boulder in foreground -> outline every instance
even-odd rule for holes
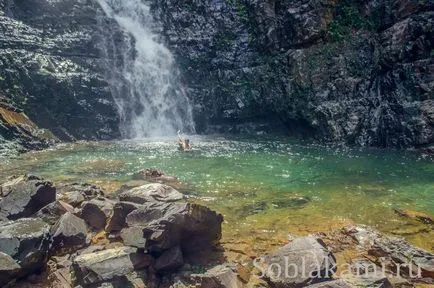
[[[11,180],[0,186],[0,190],[2,198],[0,201],[0,218],[12,220],[31,216],[40,210],[40,209],[56,200],[56,190],[52,183],[36,176],[29,176],[25,175]]]
[[[183,266],[184,262],[182,252],[179,246],[176,246],[162,253],[162,255],[157,259],[155,267],[157,271],[166,272],[170,272],[175,270]]]
[[[33,272],[42,270],[45,266],[50,239],[49,230],[49,225],[39,219],[24,218],[19,220],[3,223],[0,227],[0,251],[8,255],[14,259],[17,264],[21,266],[20,275],[24,276]]]
[[[58,200],[47,205],[40,210],[35,214],[32,216],[35,218],[39,218],[51,225],[53,225],[58,221],[61,216],[68,212],[73,213],[74,213],[74,208],[68,204],[62,201]]]
[[[328,251],[324,243],[320,240],[312,236],[296,238],[289,244],[281,248],[275,252],[264,257],[261,263],[262,269],[268,282],[274,287],[304,287],[331,279],[336,270],[336,260],[332,254]]]
[[[191,277],[195,283],[201,285],[198,287],[209,288],[241,288],[243,287],[242,283],[238,277],[238,276],[229,266],[225,265],[218,265],[208,270],[202,274],[195,274],[191,275]]]
[[[0,287],[2,287],[12,280],[17,276],[21,269],[21,266],[17,264],[15,260],[10,256],[9,255],[2,252],[0,252]]]
[[[77,256],[73,261],[73,270],[75,274],[76,284],[86,287],[95,284],[106,282],[115,282],[120,280],[136,270],[147,268],[153,263],[153,258],[146,254],[138,253],[136,249],[129,247],[121,247]]]
[[[59,198],[74,207],[78,207],[82,202],[87,201],[93,199],[97,197],[104,196],[104,191],[100,187],[93,185],[85,183],[73,183],[69,184],[61,184],[57,186],[57,191]]]
[[[90,227],[98,231],[105,228],[107,219],[111,216],[115,203],[111,200],[104,198],[94,199],[87,201],[82,204],[81,214],[81,218],[83,218]]]
[[[129,228],[124,228],[121,232],[120,236],[122,240],[124,245],[125,245],[142,249],[146,249],[146,240],[144,237],[143,232],[143,228],[141,227],[127,227]]]
[[[52,251],[59,252],[63,250],[78,249],[85,246],[88,232],[86,224],[84,220],[76,216],[67,211],[51,229],[52,237]]]
[[[107,221],[107,226],[106,224],[105,230],[110,233],[114,232],[118,232],[122,230],[125,226],[126,220],[127,215],[129,214],[140,207],[140,204],[133,203],[129,202],[122,202],[122,201],[115,204],[114,204],[112,213]]]
[[[153,183],[134,188],[130,190],[123,192],[120,196],[120,200],[130,202],[141,204],[148,202],[174,202],[182,200],[184,197],[182,193],[171,187],[167,185],[157,183]]]
[[[179,245],[184,253],[188,253],[215,246],[221,238],[221,224],[223,221],[223,217],[215,212],[204,206],[188,203],[171,203],[149,202],[129,214],[126,219],[126,224],[130,227],[143,227],[143,236],[146,240],[146,248],[155,252],[161,252]]]

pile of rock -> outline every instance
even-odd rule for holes
[[[324,243],[312,236],[297,238],[287,245],[279,249],[275,252],[264,257],[261,262],[261,270],[265,279],[276,287],[304,287],[326,280],[330,280],[336,271],[336,259],[327,249]]]
[[[35,273],[49,271],[47,287],[73,287],[77,285],[84,287],[98,287],[103,284],[112,287],[122,287],[130,285],[137,287],[156,287],[164,274],[174,272],[185,265],[185,260],[204,250],[213,249],[218,243],[221,237],[221,225],[223,217],[206,207],[184,201],[184,196],[176,190],[163,184],[149,184],[124,192],[115,200],[106,198],[99,187],[86,184],[61,185],[57,191],[51,182],[35,176],[25,176],[12,179],[0,186],[1,199],[0,208],[0,286],[6,285]],[[102,243],[97,242],[101,234],[106,241]]]
[[[376,264],[384,268],[396,276],[404,278],[410,281],[423,281],[434,285],[434,254],[414,246],[401,238],[384,235],[369,227],[365,226],[350,226],[344,228],[343,232],[354,239],[361,250],[365,250],[369,255],[375,259]]]
[[[362,226],[350,226],[333,232],[296,238],[273,253],[256,259],[252,263],[224,264],[223,250],[216,248],[221,237],[222,216],[206,207],[185,201],[183,194],[167,185],[155,183],[137,187],[121,193],[117,199],[108,199],[100,188],[87,184],[75,184],[61,185],[56,189],[51,182],[35,176],[25,176],[12,179],[0,186],[0,287],[13,287],[17,282],[39,273],[44,286],[53,288],[74,287],[199,287],[206,288],[279,287],[341,288],[352,287],[413,287],[415,282],[434,284],[434,255],[412,245],[400,238],[386,236],[368,227]],[[340,264],[334,254],[345,250],[358,251],[358,256]],[[342,274],[342,264],[346,264],[350,273]]]
[[[275,252],[255,260],[255,266],[259,272],[261,278],[265,280],[264,286],[269,287],[283,288],[287,287],[296,288],[301,287],[322,288],[379,287],[385,288],[402,287],[416,287],[414,283],[434,284],[434,254],[428,252],[411,245],[403,239],[384,235],[375,230],[365,226],[351,226],[341,229],[339,238],[335,235],[332,240],[336,242],[346,237],[356,246],[351,248],[357,251],[360,256],[343,263],[337,263],[335,256],[321,239],[324,235],[314,235],[296,238],[290,243]]]

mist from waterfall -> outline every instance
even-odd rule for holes
[[[107,72],[112,91],[121,117],[121,132],[125,138],[138,139],[149,137],[168,136],[175,134],[179,130],[189,133],[195,132],[191,108],[185,92],[177,80],[178,75],[173,54],[162,43],[159,36],[154,32],[160,28],[151,14],[149,5],[142,0],[97,0],[107,16],[117,22],[123,33],[123,41],[119,41],[115,36],[111,35],[110,40],[105,42],[107,54],[111,54],[111,68]],[[116,47],[122,42],[122,48]],[[112,30],[109,26],[104,28]]]

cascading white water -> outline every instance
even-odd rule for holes
[[[121,62],[123,65],[115,64],[111,65],[112,69],[122,71],[112,71],[110,79],[109,79],[122,122],[122,132],[126,138],[138,139],[147,137],[166,136],[175,134],[178,129],[187,132],[194,132],[194,127],[191,108],[183,88],[177,83],[177,72],[172,53],[159,40],[159,36],[153,32],[158,26],[151,15],[149,6],[144,0],[97,0],[107,17],[115,20],[124,32],[124,36],[127,40],[119,53],[123,59],[118,61],[117,56],[113,56],[113,61]],[[117,45],[112,38],[111,45]]]

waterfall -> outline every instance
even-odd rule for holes
[[[115,21],[122,30],[122,42],[118,39],[112,30],[120,30],[107,24],[103,32],[105,36],[104,48],[111,62],[107,71],[109,83],[118,108],[121,119],[121,132],[125,138],[138,139],[148,137],[165,136],[175,134],[177,130],[194,133],[194,126],[191,107],[185,92],[177,79],[178,73],[173,55],[160,39],[159,35],[153,31],[162,30],[151,14],[149,4],[142,0],[97,0],[107,17]],[[106,35],[110,35],[109,40]]]

